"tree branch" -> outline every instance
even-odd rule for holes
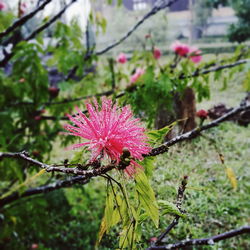
[[[193,72],[191,75],[181,75],[180,74],[179,79],[183,79],[188,78],[197,77],[201,75],[207,74],[211,72],[214,72],[229,68],[235,67],[246,63],[250,61],[249,59],[244,59],[246,60],[240,60],[230,64],[220,65],[206,70],[198,71]],[[97,96],[108,96],[114,93],[112,90],[101,93],[99,93],[95,95],[86,96],[73,99],[69,99],[57,102],[53,102],[47,104],[49,105],[60,104],[73,102],[78,101],[89,98]],[[126,94],[126,90],[122,91],[116,95],[116,99],[117,99],[125,95]],[[43,119],[52,120],[56,120],[56,118],[51,117],[47,117]],[[63,117],[62,120],[67,120],[67,117]],[[133,90],[133,91],[137,90],[136,86]],[[26,104],[30,104],[32,103],[28,103]],[[85,112],[87,111],[82,111]]]
[[[67,168],[69,167],[61,168],[56,166],[43,163],[32,158],[25,152],[18,152],[14,153],[6,152],[0,152],[0,160],[4,158],[11,158],[22,159],[47,171],[48,172],[60,172],[69,174],[80,175],[87,177],[94,177],[107,172],[117,167],[122,168],[120,165],[110,164],[106,166],[101,166],[100,168],[88,170],[82,170],[78,168]],[[158,147],[152,149],[150,153],[143,157],[152,156],[156,156],[164,153],[168,151],[169,147],[174,145],[185,140],[192,139],[200,135],[200,132],[211,128],[217,126],[221,123],[227,120],[236,114],[243,111],[250,109],[250,105],[246,106],[242,106],[235,108],[221,117],[201,127],[198,127],[193,130],[186,133],[178,136],[166,142]],[[119,163],[123,165],[123,162]],[[94,162],[93,165],[94,167]],[[87,164],[90,165],[92,164]]]
[[[143,18],[138,21],[125,35],[115,42],[111,44],[105,48],[95,53],[96,56],[101,55],[107,52],[120,44],[130,36],[135,30],[149,18],[159,12],[159,11],[171,6],[173,3],[177,1],[178,0],[169,0],[166,4],[166,0],[161,0],[157,2],[156,2],[155,6],[145,15],[144,14]]]
[[[153,246],[148,248],[148,250],[152,250],[177,249],[187,249],[188,246],[207,245],[214,245],[214,243],[219,241],[227,239],[238,236],[244,234],[250,234],[250,226],[246,226],[236,229],[217,235],[206,238],[195,239],[183,241],[177,243],[171,244],[164,246]]]
[[[22,193],[15,192],[6,197],[2,199],[0,199],[0,207],[2,207],[21,198],[39,194],[44,193],[50,192],[59,189],[73,186],[75,184],[79,184],[83,185],[88,183],[89,181],[89,179],[85,177],[79,176],[76,177],[73,177],[63,180],[58,181],[54,183],[33,188],[31,188]]]
[[[9,27],[4,31],[0,33],[0,39],[6,36],[17,28],[21,26],[34,16],[40,11],[45,8],[45,6],[51,2],[53,0],[46,0],[45,2],[38,7],[33,11],[24,16],[17,20]]]
[[[52,24],[63,15],[63,14],[73,3],[77,1],[78,0],[71,0],[71,2],[70,2],[63,7],[60,12],[59,12],[51,19],[47,22],[42,25],[32,32],[25,40],[26,41],[33,39],[34,37],[42,31],[44,30]]]
[[[190,75],[181,75],[180,74],[179,79],[184,79],[188,78],[197,77],[201,75],[204,75],[209,73],[219,71],[228,68],[232,68],[239,65],[244,64],[250,61],[249,59],[245,59],[243,60],[239,60],[233,63],[222,65],[220,65],[210,68],[209,69],[200,71],[201,70],[196,70],[195,72]]]
[[[144,157],[151,156],[155,156],[163,153],[168,151],[169,147],[170,147],[178,143],[183,141],[192,139],[200,135],[200,132],[211,128],[217,126],[221,123],[227,120],[237,114],[243,111],[250,110],[250,105],[246,105],[248,106],[240,106],[236,108],[233,109],[224,115],[217,119],[201,127],[198,127],[188,132],[178,136],[164,143],[160,146],[153,149],[152,149],[150,153],[146,155],[144,155]]]
[[[187,176],[184,176],[182,181],[181,184],[178,189],[177,200],[176,205],[180,212],[182,211],[181,207],[183,199],[184,199],[184,193],[186,188],[187,182]],[[179,215],[175,215],[175,217],[171,224],[167,227],[165,231],[159,236],[157,240],[154,244],[156,246],[160,244],[165,237],[179,222],[180,217]]]
[[[79,175],[84,180],[90,179],[104,174],[115,168],[118,169],[125,169],[127,165],[122,160],[118,165],[112,163],[108,165],[99,167],[100,168],[95,168],[88,170],[80,169],[86,166],[95,166],[95,162],[84,165],[79,164],[80,168],[76,167],[75,168],[65,167],[59,167],[54,165],[50,165],[39,161],[32,158],[25,152],[9,153],[11,152],[0,152],[0,160],[4,158],[12,158],[25,160],[31,164],[39,167],[46,170],[48,172],[59,172],[67,174]],[[231,111],[219,118],[199,128],[197,128],[191,131],[176,137],[158,147],[152,149],[150,153],[143,157],[152,156],[156,156],[163,153],[167,152],[170,147],[182,141],[191,139],[200,135],[200,132],[219,125],[221,123],[227,120],[236,114],[246,110],[250,110],[250,105],[246,106],[242,106],[235,108]],[[174,223],[168,230],[170,231],[176,222],[172,222]],[[69,164],[66,166],[70,166]]]
[[[51,19],[47,22],[42,25],[32,32],[27,38],[21,40],[24,41],[28,41],[32,39],[41,32],[47,28],[52,24],[59,18],[62,16],[62,15],[67,9],[70,6],[77,0],[71,0],[71,2],[69,4],[65,5],[63,9],[59,12]],[[5,66],[14,55],[14,54],[13,50],[15,46],[12,48],[12,52],[5,55],[4,60],[3,58],[0,62],[0,67],[5,67]]]

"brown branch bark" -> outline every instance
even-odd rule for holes
[[[33,188],[31,188],[22,193],[15,192],[6,197],[2,199],[0,199],[0,207],[2,207],[19,199],[25,197],[27,197],[35,195],[50,192],[59,189],[63,188],[70,187],[76,184],[80,184],[83,185],[88,183],[89,181],[89,179],[85,177],[79,176],[75,176],[77,177],[72,177],[67,179],[58,181],[50,184],[37,187]]]
[[[177,207],[180,211],[181,213],[182,209],[181,208],[184,197],[184,193],[186,189],[187,181],[188,176],[184,176],[180,186],[179,185],[177,196],[177,200],[176,205]],[[177,225],[178,225],[180,217],[179,215],[175,215],[175,217],[173,221],[171,223],[165,230],[158,238],[156,242],[154,244],[155,246],[159,245],[169,232]]]
[[[163,153],[168,151],[169,147],[170,147],[178,143],[183,141],[192,139],[200,135],[201,132],[209,129],[213,127],[217,126],[221,123],[227,120],[237,114],[241,112],[246,110],[250,110],[250,105],[246,106],[240,106],[236,108],[233,109],[229,112],[217,119],[201,127],[198,127],[191,131],[178,136],[174,138],[151,150],[151,151],[148,155],[144,155],[144,157],[151,156],[155,156]]]
[[[220,65],[213,67],[210,68],[205,70],[198,70],[194,72],[190,75],[181,75],[180,74],[179,79],[184,79],[188,78],[197,77],[201,75],[204,75],[209,73],[218,71],[229,68],[233,68],[233,67],[241,65],[246,63],[250,61],[249,59],[245,59],[243,60],[239,60],[233,63],[226,64],[224,65]]]
[[[209,245],[214,245],[214,243],[234,237],[244,234],[250,234],[250,226],[246,226],[236,229],[217,235],[206,238],[202,238],[189,240],[183,241],[177,243],[171,244],[164,246],[153,246],[148,248],[148,250],[162,250],[167,249],[165,250],[174,249],[187,249],[188,246],[192,246]]]

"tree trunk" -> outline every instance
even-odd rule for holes
[[[156,117],[155,126],[156,129],[159,129],[171,124],[172,123],[177,120],[181,120],[178,122],[178,126],[176,126],[167,134],[165,140],[169,140],[179,134],[181,134],[189,131],[195,128],[196,126],[195,118],[196,110],[196,104],[194,91],[191,88],[187,87],[182,94],[178,93],[174,94],[172,111],[171,109],[170,111],[165,105],[160,106]]]

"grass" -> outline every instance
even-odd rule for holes
[[[216,150],[212,142],[202,137],[187,143],[173,147],[168,154],[158,157],[154,176],[152,183],[159,199],[165,199],[169,201],[175,201],[177,189],[182,176],[186,175],[189,176],[188,186],[183,207],[187,211],[188,217],[182,220],[176,228],[171,231],[169,242],[192,238],[206,237],[249,224],[249,217],[250,213],[249,206],[250,176],[249,172],[250,162],[250,139],[246,137],[247,129],[231,123],[227,123],[211,130],[205,134],[215,139],[220,151],[225,157],[225,166],[221,164]],[[250,241],[245,237],[241,237],[220,243],[214,247],[210,247],[207,249],[216,249],[220,246],[229,249],[247,249],[250,245]],[[236,190],[233,189],[225,171],[225,167],[230,167],[234,170],[237,180],[238,186]],[[161,219],[160,229],[164,229],[171,222],[172,218],[166,217]],[[159,235],[161,230],[152,231],[151,237]]]

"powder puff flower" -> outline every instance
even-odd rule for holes
[[[202,53],[200,49],[199,51],[199,49],[195,47],[191,47],[190,49],[190,53],[189,58],[195,63],[199,63],[202,59],[201,53]]]
[[[159,59],[161,56],[161,52],[158,48],[154,48],[153,55],[155,59]]]
[[[171,48],[171,50],[175,52],[176,54],[184,57],[185,56],[189,53],[190,53],[190,47],[186,44],[184,44],[178,41],[174,41],[176,42],[172,43]]]
[[[104,97],[100,108],[95,98],[93,101],[93,106],[90,102],[86,102],[86,105],[89,115],[88,117],[82,113],[80,109],[76,107],[78,114],[74,116],[67,115],[70,120],[75,126],[67,124],[63,127],[70,132],[68,134],[83,138],[85,141],[81,143],[72,145],[71,148],[75,148],[86,147],[91,153],[91,161],[94,161],[101,157],[104,157],[118,164],[125,148],[130,152],[131,157],[136,160],[143,160],[143,154],[147,154],[151,149],[147,142],[147,138],[144,133],[145,129],[141,125],[139,119],[135,119],[129,106],[127,106],[120,108],[115,104],[113,105],[111,100]],[[133,160],[131,160],[129,165],[125,170],[126,173],[131,176],[136,172],[136,167],[142,167]]]
[[[0,2],[0,11],[4,11],[7,10],[7,7],[5,3],[1,1]]]
[[[127,59],[126,54],[122,53],[120,53],[117,59],[117,63],[118,62],[122,64],[126,63],[127,61]]]
[[[135,83],[141,76],[142,75],[145,73],[144,69],[138,68],[137,68],[135,73],[131,76],[130,81],[131,83]]]

